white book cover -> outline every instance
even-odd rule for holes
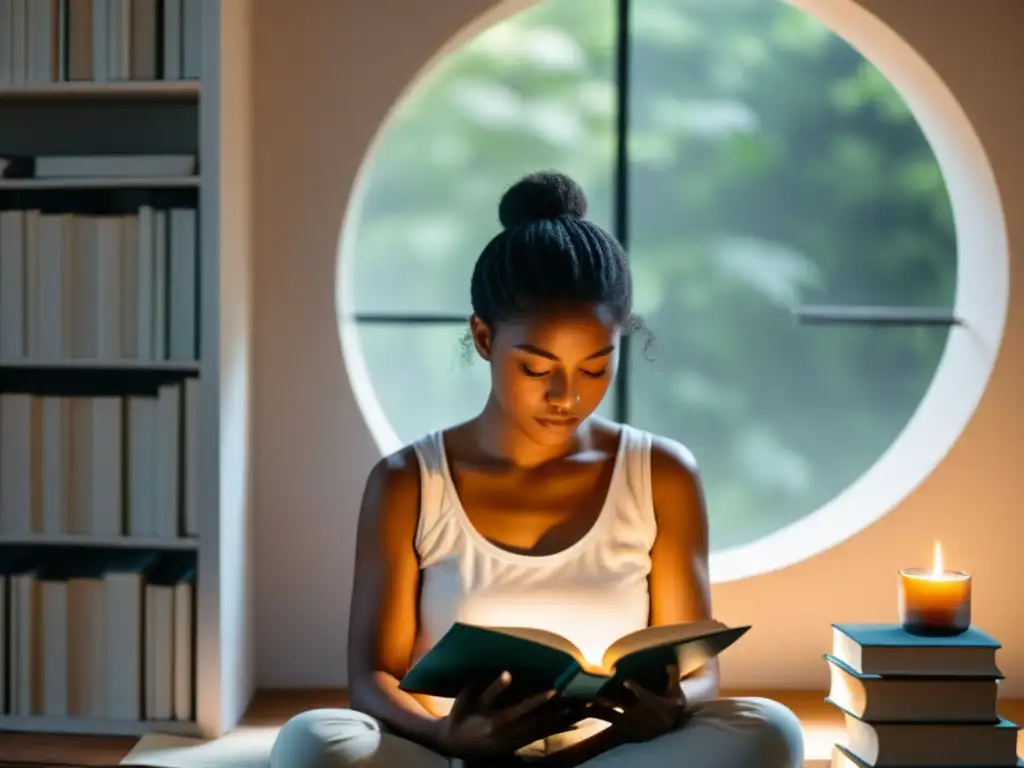
[[[34,166],[34,177],[41,179],[183,177],[192,176],[196,170],[196,159],[194,155],[172,155],[168,154],[138,155],[105,154],[101,155],[68,155],[36,156]]]
[[[104,717],[106,712],[106,663],[105,630],[106,625],[105,586],[101,577],[74,577],[68,580],[69,634],[73,641],[69,652],[68,689],[68,707],[70,715],[76,717]]]
[[[107,573],[104,578],[106,589],[105,613],[106,617],[106,716],[115,719],[142,720],[142,698],[143,594],[143,584],[140,575],[131,573]]]
[[[36,307],[36,300],[40,293],[39,282],[38,237],[40,211],[35,209],[25,209],[23,213],[22,229],[25,277],[25,342],[26,356],[33,358],[37,357],[40,344],[40,332]]]
[[[12,645],[10,658],[14,677],[11,689],[13,693],[13,713],[25,716],[41,714],[43,699],[43,682],[41,634],[42,612],[40,583],[34,572],[16,574],[11,579],[12,608],[11,613],[13,624],[11,638]]]
[[[71,476],[71,533],[84,534],[92,533],[91,519],[92,485],[92,431],[93,411],[90,397],[73,397],[71,401]]]
[[[121,358],[135,360],[145,359],[140,353],[138,316],[140,312],[138,288],[139,279],[138,275],[140,262],[139,253],[139,216],[133,214],[121,217],[120,224],[122,231],[121,241],[122,249],[120,263],[121,283],[120,287],[121,305],[121,313],[119,324],[121,333],[120,344]]]
[[[182,32],[183,16],[182,0],[164,0],[163,5],[163,68],[162,72],[164,80],[175,81],[182,79]]]
[[[9,87],[15,84],[13,76],[13,35],[0,34],[0,87]],[[13,26],[13,10],[14,0],[0,0],[0,30],[11,30]]]
[[[202,27],[202,13],[201,0],[183,0],[182,13],[182,73],[184,79],[199,79],[201,75]]]
[[[38,345],[34,351],[35,357],[41,361],[62,362],[70,357],[70,320],[65,311],[70,301],[71,227],[66,222],[71,216],[60,214],[43,214],[38,219],[38,228],[34,251],[31,255],[35,262],[37,275],[36,292],[29,297],[38,328]]]
[[[68,593],[66,581],[45,579],[39,582],[42,608],[41,624],[42,634],[42,666],[43,690],[42,715],[61,717],[68,715],[68,698],[67,694],[69,641],[71,640],[68,625]]]
[[[106,716],[115,719],[139,720],[143,719],[144,622],[145,574],[156,557],[140,553],[134,556],[134,562],[107,571],[104,575],[105,594],[106,678]]]
[[[194,719],[194,681],[195,677],[194,654],[194,584],[188,580],[175,585],[174,592],[174,718],[179,721],[190,722]]]
[[[7,599],[8,587],[8,579],[5,573],[0,573],[0,659],[4,659],[4,663],[0,665],[0,713],[5,713],[9,711],[7,694],[10,676],[10,665],[7,661],[8,657],[8,643],[7,638],[10,632],[10,623],[8,619],[8,603]],[[2,12],[0,12],[0,22],[2,22]],[[5,0],[0,0],[1,5]]]
[[[121,359],[121,319],[122,315],[121,276],[122,238],[124,234],[121,224],[121,216],[103,216],[98,221],[96,294],[93,298],[93,309],[96,313],[97,339],[98,343],[97,358],[105,361]]]
[[[20,210],[0,211],[0,360],[9,361],[23,360],[26,356],[25,337],[25,293],[26,283],[24,241],[24,214]],[[7,2],[11,0],[0,0],[0,4]],[[0,29],[4,29],[1,18]]]
[[[174,677],[173,673],[174,653],[174,590],[170,586],[150,584],[146,586],[146,622],[148,633],[146,643],[146,679],[145,684],[147,705],[145,716],[147,720],[172,720],[174,711]]]
[[[153,225],[154,245],[153,272],[153,360],[166,360],[168,356],[168,243],[168,211],[155,211]]]
[[[67,33],[67,73],[69,81],[88,81],[93,79],[93,15],[92,0],[68,0],[66,25]]]
[[[2,393],[0,397],[0,535],[26,535],[33,532],[33,523],[41,517],[40,511],[39,474],[42,429],[39,399],[29,394],[17,393]]]
[[[183,480],[183,521],[185,536],[199,537],[199,514],[200,496],[199,489],[200,389],[201,385],[199,379],[189,378],[184,380],[184,435],[183,458],[184,463]]]
[[[118,536],[123,534],[122,458],[122,415],[123,409],[121,397],[91,397],[92,413],[90,499],[90,532],[97,535]]]
[[[127,526],[129,535],[139,537],[155,537],[157,533],[156,517],[157,513],[156,500],[157,445],[158,439],[159,410],[157,397],[132,395],[127,398],[128,442],[126,454],[127,474]]]
[[[27,3],[27,24],[28,28],[26,81],[31,84],[44,84],[58,81],[56,65],[58,59],[57,42],[54,32],[58,25],[57,10],[57,3],[50,0],[46,2],[32,1]]]
[[[158,48],[157,44],[159,28],[159,7],[158,0],[132,0],[131,5],[130,78],[136,81],[151,81],[157,79],[158,63]]]
[[[107,0],[108,7],[107,56],[108,73],[111,80],[125,80],[129,79],[131,34],[130,21],[130,10],[128,0]]]
[[[72,242],[74,255],[72,267],[72,305],[71,314],[73,318],[72,343],[72,354],[76,359],[97,360],[99,348],[97,315],[95,304],[99,290],[97,286],[99,270],[98,263],[99,231],[98,218],[91,216],[74,216]]]
[[[139,209],[136,227],[135,267],[134,271],[135,283],[132,294],[133,311],[135,327],[134,332],[136,359],[149,361],[154,359],[154,327],[155,299],[154,293],[155,239],[154,210],[148,206],[144,206]]]
[[[28,70],[28,0],[13,0],[9,40],[11,41],[11,52],[12,84],[17,85],[22,85],[26,83]]]
[[[171,209],[170,214],[170,250],[169,255],[170,271],[170,360],[193,361],[196,356],[195,334],[196,328],[197,212],[193,209]]]
[[[159,387],[158,401],[158,431],[156,485],[157,535],[162,538],[177,538],[180,534],[180,449],[181,387],[175,383]]]
[[[110,39],[110,8],[111,0],[92,0],[92,77],[97,82],[105,82],[114,79],[108,61],[108,50],[113,46],[114,41]]]
[[[64,534],[73,532],[71,516],[72,502],[72,476],[71,401],[68,397],[49,396],[41,398],[42,420],[42,465],[41,482],[42,512],[42,532],[49,534]]]

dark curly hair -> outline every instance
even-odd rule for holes
[[[477,259],[471,279],[471,299],[473,312],[492,329],[511,318],[565,303],[596,303],[608,307],[626,332],[644,331],[648,336],[645,349],[651,340],[651,334],[632,310],[632,280],[625,252],[615,237],[585,217],[588,205],[584,191],[574,180],[562,173],[546,171],[525,176],[508,189],[501,198],[498,211],[503,230],[490,241]]]

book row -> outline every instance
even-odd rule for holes
[[[12,393],[0,394],[0,536],[20,536],[32,534],[77,534],[111,537],[125,536],[166,539],[198,535],[198,379],[187,379],[183,382],[161,385],[155,395],[68,397]]]
[[[834,624],[832,650],[825,658],[830,668],[831,685],[827,701],[843,714],[847,743],[834,745],[832,768],[882,768],[886,766],[941,766],[953,768],[1017,766],[1018,726],[998,715],[998,685],[1003,677],[994,660],[1000,643],[974,626],[961,635],[925,637],[912,635],[896,624]]]
[[[0,0],[0,87],[43,84],[68,81],[91,81],[102,82],[124,80],[142,81],[195,79],[200,76],[201,24],[201,0]]]
[[[184,208],[161,210],[144,205],[137,213],[100,216],[44,213],[38,210],[10,210],[0,212],[0,362],[33,361],[57,363],[78,360],[103,361],[191,361],[197,359],[198,250],[196,209]]]
[[[0,552],[0,657],[9,661],[0,667],[0,712],[8,715],[192,721],[194,717],[195,665],[195,558],[122,551],[100,558],[97,553],[36,560],[8,552]]]

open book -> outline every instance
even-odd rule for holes
[[[655,689],[663,689],[667,686],[666,671],[670,664],[677,663],[681,677],[694,672],[739,639],[751,627],[745,626],[732,628],[714,620],[652,627],[627,634],[607,648],[599,665],[588,662],[577,647],[562,636],[541,629],[476,626],[457,622],[413,667],[400,681],[400,689],[409,692],[453,699],[466,686],[485,684],[496,679],[504,670],[511,673],[513,686],[522,691],[554,689],[570,697],[591,700],[612,686],[630,679]]]

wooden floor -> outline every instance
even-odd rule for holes
[[[49,763],[88,766],[116,766],[136,742],[136,738],[0,733],[0,763],[20,761],[45,765]],[[259,691],[248,709],[243,722],[247,725],[264,727],[279,725],[298,712],[318,707],[344,707],[348,701],[345,692],[338,690],[310,690],[288,691]],[[800,718],[808,733],[830,734],[843,723],[837,712],[824,702],[822,692],[775,691],[754,693],[724,692],[723,695],[760,695],[775,699],[789,706]],[[1001,700],[1000,714],[1013,722],[1024,723],[1024,700]]]

